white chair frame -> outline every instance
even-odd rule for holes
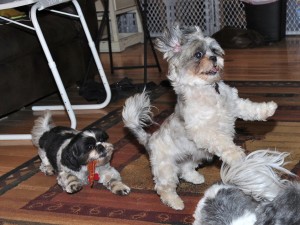
[[[66,110],[69,117],[71,123],[70,127],[75,129],[77,125],[77,120],[74,111],[75,110],[100,109],[106,107],[109,103],[111,99],[111,90],[101,63],[98,53],[96,49],[95,44],[91,36],[83,14],[80,6],[77,0],[50,0],[52,1],[44,0],[16,0],[8,3],[0,4],[0,9],[12,8],[17,7],[24,5],[32,5],[30,11],[31,19],[33,27],[28,26],[19,22],[0,16],[0,18],[7,21],[36,31],[38,38],[47,59],[50,68],[54,78],[61,97],[64,105],[44,106],[33,106],[32,109],[34,111],[49,110]],[[77,14],[72,14],[51,9],[48,10],[54,13],[57,13],[76,18],[80,18],[79,19],[81,23],[94,59],[99,73],[100,78],[104,86],[106,93],[106,99],[102,103],[98,104],[71,105],[69,98],[67,94],[54,60],[53,59],[37,19],[37,11],[43,10],[54,5],[65,3],[66,2],[72,2],[76,10]],[[31,134],[0,134],[0,140],[27,140],[31,139]]]

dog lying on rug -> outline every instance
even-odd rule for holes
[[[59,185],[68,193],[75,193],[81,190],[83,186],[89,183],[92,185],[94,181],[101,183],[115,194],[124,195],[128,195],[130,191],[129,187],[122,183],[120,174],[117,170],[110,166],[110,162],[114,148],[112,144],[107,142],[108,138],[107,133],[97,128],[93,128],[83,131],[79,131],[71,128],[59,126],[55,126],[52,120],[50,111],[46,111],[45,114],[37,119],[32,130],[32,142],[38,149],[38,153],[41,159],[41,163],[40,170],[47,175],[53,175],[57,172],[57,180]]]
[[[150,99],[146,93],[137,94],[127,99],[124,106],[122,114],[125,126],[135,135],[140,144],[144,145],[149,154],[155,184],[155,188],[163,203],[177,210],[181,210],[185,207],[183,202],[176,192],[176,188],[180,178],[195,184],[204,183],[204,177],[194,169],[204,161],[209,160],[215,155],[219,156],[225,162],[231,165],[245,158],[244,150],[233,142],[235,131],[235,119],[240,118],[246,120],[264,120],[273,115],[277,107],[276,103],[272,102],[256,103],[246,99],[239,98],[237,90],[226,85],[221,79],[221,72],[223,68],[224,61],[223,57],[224,51],[216,41],[209,37],[204,37],[199,27],[192,27],[182,28],[177,24],[170,29],[166,29],[163,35],[156,42],[156,48],[162,52],[169,63],[168,77],[177,95],[177,102],[174,113],[167,118],[158,131],[151,135],[144,131],[144,127],[152,123],[152,117]]]
[[[223,164],[221,168],[221,176],[222,182],[215,184],[208,189],[198,204],[194,214],[194,225],[288,225],[300,225],[300,183],[283,179],[280,175],[296,176],[284,168],[284,160],[288,154],[274,151],[264,150],[260,150],[249,154],[245,159],[230,166]]]

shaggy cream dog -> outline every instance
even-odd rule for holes
[[[169,63],[169,72],[168,77],[177,95],[177,102],[174,113],[161,125],[160,129],[151,135],[144,131],[143,127],[152,123],[150,100],[146,93],[137,94],[126,100],[123,112],[123,119],[125,127],[129,128],[141,144],[145,146],[149,154],[156,191],[160,195],[162,202],[176,210],[181,210],[185,207],[183,202],[176,192],[176,188],[180,178],[195,184],[202,184],[205,178],[194,169],[204,161],[211,159],[213,155],[217,155],[224,161],[230,165],[245,157],[244,150],[233,142],[235,131],[235,119],[240,118],[246,120],[265,120],[275,112],[277,104],[273,102],[263,103],[256,103],[246,99],[239,98],[237,90],[226,85],[221,79],[221,72],[223,68],[224,61],[223,57],[224,51],[214,39],[204,36],[198,27],[180,28],[178,24],[165,31],[162,37],[157,40],[156,45],[159,50],[163,52]]]

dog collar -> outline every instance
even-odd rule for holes
[[[95,172],[96,164],[96,160],[89,162],[88,165],[88,181],[90,186],[93,187],[94,181],[98,181],[100,178],[99,174]]]
[[[219,84],[217,82],[213,84],[213,86],[215,90],[219,95],[220,93],[219,88]]]

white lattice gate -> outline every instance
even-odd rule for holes
[[[160,36],[165,26],[169,26],[175,21],[181,22],[182,24],[189,25],[198,25],[206,35],[211,35],[226,26],[241,28],[246,28],[246,20],[243,1],[238,0],[147,0],[147,4],[148,28],[152,37]],[[300,10],[300,0],[287,0],[286,27],[286,35],[293,35],[300,34],[300,13],[297,14],[297,9]]]
[[[212,10],[211,7],[211,1],[203,0],[147,0],[147,15],[149,19],[148,22],[148,28],[152,37],[160,36],[165,26],[169,26],[176,21],[186,25],[194,25],[196,24],[201,27],[201,28],[205,34],[209,34],[211,29],[209,25],[210,25],[213,19],[211,15]]]
[[[287,5],[286,32],[287,35],[299,35],[300,33],[300,1],[298,0],[288,0]]]

